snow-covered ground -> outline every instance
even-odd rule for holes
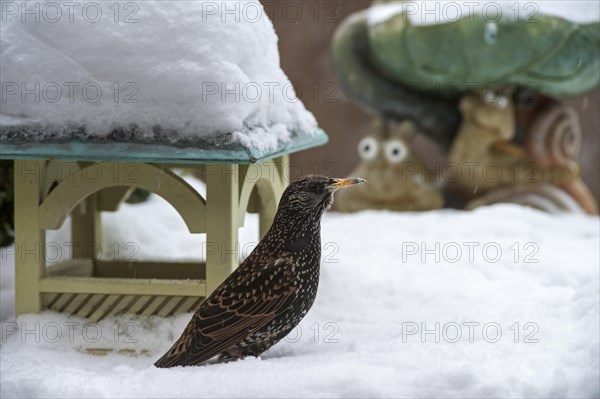
[[[191,314],[169,319],[154,318],[143,320],[123,316],[86,326],[84,320],[48,312],[11,319],[13,266],[11,248],[3,249],[1,270],[2,303],[2,340],[0,363],[2,397],[447,397],[599,397],[599,219],[581,216],[553,216],[513,205],[499,205],[470,212],[444,210],[417,214],[378,212],[325,215],[322,228],[323,260],[320,288],[316,303],[300,326],[285,340],[261,356],[227,364],[157,370],[152,364],[180,334]],[[152,257],[196,259],[201,256],[203,235],[189,235],[182,221],[164,201],[154,196],[146,204],[125,206],[117,213],[103,215],[104,245],[132,242],[139,248],[135,258]],[[257,217],[249,216],[241,233],[241,247],[256,241]],[[114,352],[101,356],[88,354],[85,348],[115,348]],[[48,242],[69,240],[64,230],[49,234]],[[199,189],[202,183],[189,179]]]

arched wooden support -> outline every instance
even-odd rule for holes
[[[206,233],[206,201],[191,186],[178,176],[166,169],[150,164],[135,164],[135,171],[128,173],[122,173],[118,170],[122,167],[117,163],[104,162],[90,165],[76,172],[69,179],[65,180],[52,190],[39,207],[39,221],[41,229],[57,229],[61,227],[68,214],[73,210],[75,206],[89,195],[106,188],[119,187],[137,187],[154,193],[162,197],[176,209],[186,224],[190,233]]]
[[[126,200],[134,189],[133,187],[112,187],[101,191],[97,193],[98,201],[98,211],[102,211],[113,212],[117,211],[122,203]]]
[[[254,187],[260,189],[260,204],[259,208],[260,222],[260,229],[259,233],[262,237],[271,225],[276,211],[279,199],[284,190],[287,179],[285,171],[282,165],[287,165],[287,155],[276,161],[268,161],[260,164],[244,165],[233,165],[217,164],[209,165],[206,170],[207,186],[207,202],[208,206],[207,219],[209,230],[207,234],[206,265],[207,287],[207,294],[211,293],[238,265],[239,247],[238,236],[238,230],[244,223],[244,219]]]
[[[260,202],[259,211],[259,238],[263,237],[270,227],[276,212],[279,200],[285,188],[285,178],[281,164],[282,160],[278,160],[278,162],[270,161],[260,164],[255,164],[243,167],[240,171],[240,192],[238,220],[239,226],[243,226],[245,214],[254,191],[258,189],[258,197]]]
[[[79,163],[75,161],[49,160],[43,165],[41,174],[43,178],[44,184],[42,188],[42,194],[44,198],[47,195],[51,187],[56,184],[59,184],[74,174],[82,168]]]

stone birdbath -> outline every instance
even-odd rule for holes
[[[576,158],[581,142],[581,132],[577,112],[561,102],[562,98],[580,96],[598,87],[600,80],[600,41],[597,3],[571,5],[567,2],[509,3],[485,2],[467,5],[461,3],[390,1],[379,1],[369,9],[351,16],[340,26],[334,41],[333,58],[340,83],[349,97],[373,113],[398,120],[409,119],[447,153],[449,163],[459,172],[444,176],[449,189],[470,207],[501,201],[519,202],[550,211],[568,209],[597,213],[597,205],[584,183],[579,179],[580,171]],[[517,119],[515,108],[530,108],[530,119]],[[378,176],[364,176],[370,181]]]

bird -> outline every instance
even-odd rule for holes
[[[321,250],[320,225],[322,214],[332,206],[334,192],[341,188],[363,183],[363,178],[339,179],[316,175],[302,177],[290,183],[283,193],[271,227],[248,257],[201,303],[180,337],[172,346],[154,365],[159,368],[200,365],[208,362],[215,363],[228,362],[250,356],[257,357],[282,339],[295,328],[308,312],[315,300],[319,281]]]

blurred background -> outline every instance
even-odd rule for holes
[[[367,0],[261,0],[278,33],[282,67],[294,85],[299,96],[309,110],[313,112],[321,127],[328,133],[330,140],[329,145],[293,154],[292,160],[297,166],[290,171],[295,178],[298,174],[319,173],[346,176],[359,161],[357,145],[371,127],[371,116],[344,96],[335,78],[331,60],[331,46],[333,34],[340,23],[351,14],[369,7],[373,1]],[[600,97],[600,91],[597,90],[585,96],[564,100],[576,109],[580,117],[583,134],[583,143],[578,158],[583,171],[582,177],[596,199],[600,198]],[[442,154],[423,139],[414,143],[416,148],[420,147],[426,162],[440,162]]]
[[[373,188],[367,184],[353,191],[355,198],[346,198],[351,194],[341,193],[337,198],[334,210],[354,211],[364,209],[419,210],[436,209],[442,207],[469,208],[469,200],[447,186],[426,183],[416,187],[396,182],[408,176],[391,162],[382,161],[382,169],[360,169],[361,165],[369,164],[359,157],[358,145],[373,129],[373,115],[368,114],[356,101],[351,101],[344,93],[334,71],[332,51],[334,33],[348,17],[372,6],[375,0],[260,0],[278,35],[281,66],[293,84],[297,94],[304,104],[315,116],[320,126],[330,137],[327,145],[292,154],[290,172],[292,179],[309,174],[319,174],[341,177],[353,174],[374,182]],[[559,99],[576,110],[581,128],[581,148],[576,156],[583,184],[567,187],[567,192],[582,204],[588,199],[600,200],[600,90],[597,89],[579,97]],[[0,224],[0,244],[7,245],[12,242],[12,217],[13,201],[11,160],[0,163],[0,210],[5,217]],[[414,136],[409,145],[426,165],[428,171],[436,171],[448,164],[447,153],[424,134]],[[553,195],[547,195],[546,187],[533,193],[539,198],[522,200],[524,185],[509,188],[509,200],[534,206],[551,202],[564,197],[564,192],[555,189]],[[519,130],[527,130],[531,119],[526,108],[515,105],[517,135],[512,142],[519,139]],[[147,192],[136,190],[129,202],[142,202],[149,196]],[[586,36],[582,48],[585,53],[588,45],[597,50],[598,43]],[[483,196],[481,187],[476,184],[468,192],[473,195]],[[483,204],[496,202],[501,192],[496,190]],[[555,29],[543,27],[539,30],[543,36]],[[570,35],[571,31],[567,24],[563,37]],[[590,55],[589,65],[598,65]],[[451,40],[440,44],[441,49],[446,46]],[[598,210],[588,209],[588,213],[595,214]],[[534,46],[529,41],[526,50]],[[425,117],[434,113],[428,113],[425,105]],[[436,184],[445,180],[439,176]],[[579,61],[586,57],[579,54]],[[441,58],[444,66],[446,58]],[[431,202],[423,199],[428,196]],[[513,57],[517,62],[522,59]],[[470,162],[476,158],[467,158]]]

